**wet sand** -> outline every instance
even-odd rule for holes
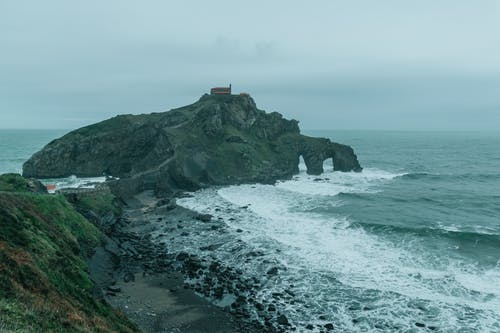
[[[183,280],[181,275],[177,273],[165,273],[152,276],[144,276],[136,273],[134,282],[118,282],[115,287],[122,289],[116,295],[107,298],[111,304],[120,309],[146,332],[184,332],[191,333],[214,332],[246,332],[234,319],[231,315],[216,307],[204,299],[198,296],[191,291],[183,288]]]

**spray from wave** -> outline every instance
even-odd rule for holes
[[[341,193],[359,194],[376,196],[388,184],[407,174],[393,173],[375,169],[366,169],[361,173],[326,172],[318,177],[306,175],[303,165],[301,173],[289,181],[280,182],[275,185],[243,185],[198,191],[193,198],[181,198],[178,204],[199,212],[229,216],[227,224],[235,230],[244,231],[237,235],[248,245],[272,254],[273,260],[288,267],[278,280],[261,291],[261,297],[265,299],[293,284],[299,303],[286,309],[290,318],[299,327],[313,317],[319,315],[335,322],[337,327],[350,331],[406,331],[422,325],[445,332],[456,332],[466,326],[472,332],[492,332],[500,327],[500,265],[486,269],[469,260],[453,247],[453,243],[437,237],[434,245],[426,237],[417,237],[410,233],[384,233],[384,227],[376,232],[350,220],[350,216],[336,213],[336,208],[344,205]],[[262,274],[263,268],[245,266],[246,274],[257,276]],[[229,252],[220,257],[229,264],[239,265]],[[448,254],[440,258],[439,252]]]

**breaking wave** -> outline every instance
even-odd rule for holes
[[[417,323],[444,332],[457,332],[466,328],[468,332],[494,332],[500,330],[500,285],[499,236],[491,229],[491,234],[456,230],[446,230],[449,226],[436,227],[400,226],[354,222],[349,214],[345,214],[346,199],[378,201],[386,186],[408,177],[409,173],[392,173],[377,169],[366,169],[361,173],[326,172],[320,176],[308,176],[304,170],[290,181],[279,182],[275,185],[243,185],[204,190],[194,193],[194,197],[180,199],[178,203],[186,208],[223,217],[231,228],[243,232],[234,234],[248,246],[257,248],[272,255],[272,261],[281,263],[287,267],[280,280],[267,284],[261,298],[270,298],[273,293],[281,292],[290,285],[295,285],[298,302],[287,308],[287,314],[292,322],[302,328],[313,316],[322,315],[333,321],[338,328],[352,332],[375,331],[412,331]],[[248,275],[262,276],[262,268],[244,266]],[[231,253],[221,258],[236,266]],[[489,260],[479,263],[477,257],[490,255]]]

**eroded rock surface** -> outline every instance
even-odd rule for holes
[[[42,178],[64,177],[72,175],[87,176],[113,175],[121,179],[112,185],[113,190],[124,196],[134,194],[144,190],[171,191],[175,189],[192,190],[208,185],[220,185],[253,182],[271,183],[279,179],[289,178],[298,172],[299,158],[302,154],[309,174],[320,174],[323,170],[323,161],[332,157],[335,171],[362,171],[352,147],[332,142],[328,139],[309,137],[301,134],[296,120],[286,120],[277,112],[268,113],[258,109],[252,97],[239,95],[221,96],[204,95],[193,104],[166,112],[137,115],[122,115],[73,131],[50,143],[30,158],[23,166],[23,176]]]

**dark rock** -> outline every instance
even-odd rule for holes
[[[204,95],[194,104],[162,113],[135,115],[120,115],[102,122],[75,130],[51,142],[23,164],[23,175],[36,178],[58,178],[73,175],[82,177],[89,176],[113,175],[120,178],[106,182],[112,191],[122,197],[128,197],[144,190],[153,190],[157,193],[167,193],[173,189],[192,191],[211,184],[218,185],[257,182],[273,184],[278,179],[289,178],[298,172],[299,156],[303,157],[309,174],[320,174],[323,170],[323,160],[333,159],[334,171],[360,171],[361,167],[351,147],[332,142],[328,139],[310,137],[300,134],[297,121],[284,119],[278,112],[267,113],[257,108],[253,99],[236,95],[222,99],[217,96]],[[244,141],[249,144],[234,144]],[[265,162],[261,156],[266,156]]]
[[[112,292],[115,293],[121,292],[121,288],[112,286],[108,286],[107,289]]]
[[[266,274],[272,276],[279,274],[277,273],[279,272],[277,267],[272,267],[274,268],[269,269]]]
[[[157,207],[160,207],[165,205],[169,203],[170,201],[171,200],[167,198],[163,198],[159,200],[158,201],[156,204]]]
[[[250,257],[257,257],[262,256],[265,254],[261,251],[252,251],[248,253],[247,256]]]
[[[214,289],[214,297],[218,299],[221,299],[223,297],[224,293],[224,289],[222,287],[218,287]]]
[[[286,326],[289,326],[290,325],[288,320],[286,316],[282,314],[277,317],[277,320],[278,324]]]
[[[209,270],[212,272],[217,272],[219,270],[220,264],[216,262],[212,262],[209,267]]]
[[[210,222],[213,216],[209,214],[199,214],[194,218],[196,219],[203,222]]]
[[[244,304],[246,301],[246,297],[240,295],[240,296],[237,297],[235,301],[235,303],[240,304]]]
[[[329,330],[329,331],[334,329],[334,325],[332,323],[328,323],[323,326],[328,330]]]
[[[272,312],[276,311],[276,309],[275,305],[271,304],[268,306],[268,311]]]
[[[348,310],[354,311],[359,310],[361,309],[361,305],[358,303],[354,303],[348,307]]]
[[[304,327],[309,330],[313,330],[314,328],[315,327],[311,324],[308,324]]]
[[[416,321],[415,326],[419,327],[423,327],[427,326],[423,323],[417,322]]]
[[[177,260],[179,261],[183,261],[189,258],[189,254],[186,252],[180,252],[176,257]]]
[[[242,233],[243,231],[244,230],[237,228],[239,229],[236,229],[237,234],[238,233]]]
[[[190,193],[186,192],[180,192],[176,194],[176,197],[179,198],[190,198],[194,196]]]

